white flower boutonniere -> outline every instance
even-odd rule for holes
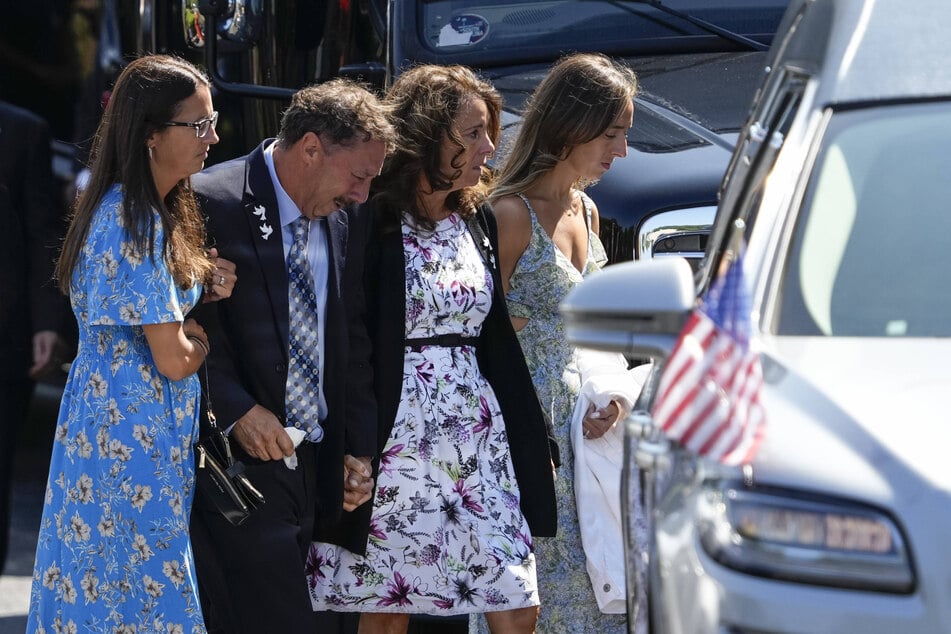
[[[487,236],[483,236],[483,247],[488,255],[488,257],[490,264],[493,268],[496,268],[496,263],[493,249],[492,249],[490,241]]]
[[[273,232],[273,227],[266,222],[266,208],[262,205],[256,205],[254,208],[253,215],[257,217],[261,222],[259,229],[264,240],[267,240]]]

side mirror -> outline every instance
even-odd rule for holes
[[[685,257],[696,271],[705,253],[706,245],[716,214],[716,205],[679,209],[661,212],[646,219],[637,233],[637,247],[638,259],[655,259],[680,256]]]
[[[672,349],[689,313],[695,304],[696,292],[692,269],[685,258],[679,257],[666,257],[660,259],[629,262],[609,266],[577,286],[567,295],[560,308],[565,320],[568,339],[571,345],[621,353],[633,357],[666,358]]]
[[[691,267],[686,258],[673,256],[612,265],[587,279],[568,293],[560,308],[566,323],[567,338],[572,345],[622,353],[630,357],[652,358],[656,361],[631,414],[624,423],[624,454],[621,477],[621,498],[628,617],[633,624],[641,607],[637,597],[644,590],[638,586],[649,574],[638,523],[630,520],[635,517],[652,518],[658,486],[663,487],[672,465],[671,444],[655,425],[648,411],[657,379],[696,300],[696,290]]]

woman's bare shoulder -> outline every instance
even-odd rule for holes
[[[531,221],[529,212],[525,203],[518,195],[510,194],[497,199],[492,202],[492,208],[501,232],[503,227],[510,230],[516,231],[523,230],[530,233]]]

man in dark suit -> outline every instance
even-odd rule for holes
[[[306,556],[312,539],[333,540],[343,515],[368,500],[372,489],[370,461],[376,450],[376,407],[372,389],[369,340],[363,321],[362,267],[364,233],[350,226],[354,218],[344,207],[366,200],[371,179],[378,175],[395,134],[377,97],[351,82],[336,80],[298,91],[284,115],[277,140],[267,140],[246,157],[215,166],[193,177],[193,184],[207,218],[209,238],[221,256],[236,263],[238,280],[230,299],[204,306],[196,317],[206,328],[214,352],[209,358],[207,387],[219,425],[228,429],[238,458],[245,462],[249,478],[267,499],[241,526],[232,526],[198,495],[192,517],[192,538],[206,622],[211,632],[283,633],[328,631],[338,627],[335,615],[313,613],[305,577]],[[313,288],[307,299],[299,298],[299,280],[310,277]],[[300,301],[311,301],[312,310],[300,310]],[[283,459],[293,455],[297,464],[293,468]],[[304,333],[313,339],[298,345]]]
[[[44,120],[28,111],[0,101],[0,360],[0,508],[0,570],[5,560],[8,540],[10,491],[13,458],[19,427],[26,415],[35,381],[59,364],[63,346],[61,334],[67,331],[69,313],[66,298],[54,287],[52,276],[56,249],[63,235],[62,201],[56,196],[56,184],[51,171],[50,132]]]

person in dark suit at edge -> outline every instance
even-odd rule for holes
[[[8,544],[12,466],[19,428],[27,414],[35,380],[55,370],[63,358],[71,316],[66,298],[58,290],[52,280],[56,251],[65,231],[62,202],[56,195],[57,187],[51,168],[51,133],[45,120],[25,109],[0,101],[0,360],[0,510],[0,571],[5,561]]]
[[[377,411],[373,395],[369,337],[363,324],[362,265],[364,250],[349,204],[366,201],[371,180],[379,174],[385,157],[395,143],[395,132],[379,99],[358,84],[339,79],[297,91],[283,116],[277,140],[267,139],[247,156],[209,168],[192,179],[207,220],[208,235],[221,256],[236,262],[241,281],[228,302],[202,307],[214,355],[209,359],[208,392],[219,424],[228,430],[236,454],[247,466],[246,474],[267,500],[241,526],[232,526],[198,495],[191,521],[197,570],[208,631],[251,634],[338,631],[353,624],[341,625],[339,615],[313,612],[304,577],[306,552],[315,535],[353,548],[335,522],[368,500],[372,489],[371,458],[376,455]],[[312,283],[313,298],[298,292]],[[297,456],[295,469],[282,459]]]

